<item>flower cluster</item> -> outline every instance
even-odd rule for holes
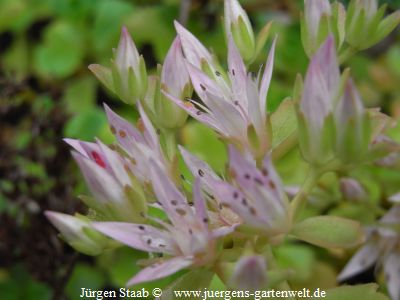
[[[307,205],[318,182],[325,173],[336,171],[343,200],[361,205],[369,195],[357,180],[346,175],[350,168],[384,159],[400,150],[398,144],[385,135],[385,129],[392,124],[392,119],[375,109],[366,109],[347,68],[341,75],[339,62],[350,56],[352,49],[360,50],[375,44],[390,32],[399,22],[398,12],[383,19],[384,8],[377,9],[376,1],[351,1],[347,14],[342,4],[325,0],[305,0],[305,10],[302,21],[302,36],[306,52],[311,58],[304,82],[298,77],[293,98],[283,102],[273,114],[268,108],[268,93],[273,71],[274,56],[277,38],[272,41],[265,65],[255,76],[249,65],[257,58],[267,40],[270,23],[256,36],[246,13],[237,0],[225,0],[224,27],[228,52],[226,64],[222,64],[197,38],[179,23],[175,22],[177,34],[163,64],[154,75],[147,75],[145,64],[127,30],[123,27],[120,41],[110,68],[92,64],[89,68],[103,84],[125,102],[136,106],[140,117],[135,127],[105,105],[110,128],[116,139],[113,145],[69,139],[64,140],[73,148],[72,155],[78,164],[92,196],[81,196],[91,212],[88,216],[71,216],[49,211],[46,215],[68,243],[77,250],[90,255],[97,255],[104,250],[124,245],[149,253],[148,259],[140,263],[144,267],[127,284],[132,285],[166,277],[179,271],[213,273],[230,289],[288,288],[293,270],[283,269],[276,264],[273,248],[296,239],[325,248],[349,248],[364,244],[338,277],[341,281],[376,263],[383,266],[389,293],[393,300],[400,300],[399,279],[400,248],[398,195],[392,196],[393,206],[376,224],[368,226],[365,234],[360,221],[333,215],[303,216],[301,211]],[[228,152],[228,164],[225,172],[217,173],[205,162],[176,142],[177,133],[187,121],[189,115],[194,119],[213,129],[225,144]],[[285,146],[294,149],[298,144],[303,161],[308,163],[310,171],[303,184],[292,196],[274,166],[277,140],[285,142]],[[279,136],[280,114],[290,115],[296,127]],[[183,160],[192,175],[193,181],[178,175],[178,161]],[[201,280],[197,288],[208,287],[210,281]]]

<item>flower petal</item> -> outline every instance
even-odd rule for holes
[[[186,164],[189,168],[194,177],[200,176],[202,180],[202,181],[206,186],[209,190],[210,188],[208,182],[209,178],[211,178],[217,180],[219,179],[218,175],[216,174],[208,164],[192,154],[187,150],[183,147],[179,145],[178,147]]]
[[[122,187],[116,180],[113,176],[108,173],[105,169],[94,162],[78,153],[73,151],[72,154],[74,158],[77,162],[79,166],[89,188],[96,199],[104,203],[111,201],[122,202],[125,197],[123,193]]]
[[[168,233],[150,225],[116,222],[97,222],[93,223],[93,227],[100,232],[126,245],[139,250],[151,252],[157,252],[169,254],[174,254],[174,245]]]
[[[386,282],[388,289],[390,295],[393,300],[399,300],[400,298],[400,254],[397,252],[391,252],[385,259],[383,264]]]
[[[263,75],[261,80],[259,93],[260,109],[263,119],[267,118],[266,117],[266,113],[267,107],[266,108],[267,95],[269,88],[272,75],[274,59],[274,57],[276,42],[277,38],[275,38],[270,49],[267,60]]]
[[[228,44],[228,64],[229,72],[228,72],[231,83],[232,89],[232,96],[235,97],[234,101],[239,101],[243,107],[247,107],[246,84],[247,80],[247,76],[246,67],[241,56],[237,47],[232,37],[229,37]]]
[[[267,270],[267,266],[266,261],[264,257],[260,255],[253,255],[251,256],[244,256],[237,262],[231,278],[231,284],[233,288],[241,290],[251,290],[251,291],[264,289],[268,281],[266,276]]]
[[[193,263],[191,257],[176,257],[171,259],[152,265],[142,270],[135,275],[126,285],[129,286],[141,283],[158,279],[168,276],[176,272],[189,266]]]
[[[177,188],[161,168],[152,160],[150,162],[150,169],[153,188],[158,200],[161,204],[163,208],[174,225],[174,226],[178,228],[188,226],[193,220],[194,215],[184,196]]]
[[[120,70],[123,70],[127,72],[129,67],[130,67],[134,70],[138,69],[139,61],[139,54],[135,45],[125,25],[122,29],[119,44],[117,50],[116,49],[115,61]]]
[[[362,247],[358,251],[351,259],[339,275],[337,280],[341,281],[345,280],[369,268],[375,263],[378,258],[379,254],[379,246],[372,241],[366,244]]]
[[[199,68],[201,68],[202,60],[204,60],[212,66],[212,58],[210,53],[198,39],[191,33],[176,21],[175,20],[174,24],[181,41],[183,50],[186,58],[189,62]]]
[[[168,92],[176,97],[180,98],[185,87],[190,81],[189,75],[187,71],[185,61],[182,52],[181,43],[179,37],[176,37],[171,46],[166,56],[162,70],[161,75],[161,84],[166,86]]]
[[[144,140],[142,136],[139,131],[135,128],[127,121],[114,112],[104,103],[104,106],[108,120],[110,124],[112,133],[116,135],[118,141],[124,148],[129,154],[131,149],[135,143],[144,143]]]

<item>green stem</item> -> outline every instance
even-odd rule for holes
[[[174,130],[172,130],[166,129],[162,131],[164,139],[165,151],[166,154],[169,160],[169,161],[173,161],[175,158],[177,151],[176,131]]]
[[[291,204],[292,222],[294,222],[296,218],[297,217],[304,206],[306,202],[307,198],[311,191],[314,187],[316,185],[317,181],[321,175],[321,173],[316,170],[314,166],[310,166],[310,168],[306,178],[302,185],[300,190],[296,195],[292,201]]]
[[[357,52],[358,52],[358,50],[350,46],[349,45],[339,56],[339,63],[342,64]]]

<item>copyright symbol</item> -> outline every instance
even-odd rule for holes
[[[162,290],[159,288],[154,288],[152,292],[152,295],[155,297],[160,297],[162,294]]]

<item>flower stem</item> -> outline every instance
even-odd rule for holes
[[[350,46],[349,45],[339,56],[339,63],[342,64],[357,52],[358,52],[358,50]]]
[[[165,152],[169,160],[169,161],[173,161],[175,158],[177,151],[176,133],[175,130],[168,130],[166,129],[162,131],[163,133],[165,149]]]
[[[296,217],[297,217],[304,206],[308,196],[315,185],[316,185],[317,181],[322,174],[321,173],[317,171],[317,169],[312,166],[310,166],[310,168],[306,178],[302,185],[300,190],[296,195],[292,201],[291,203],[291,207],[292,223],[295,221]]]

